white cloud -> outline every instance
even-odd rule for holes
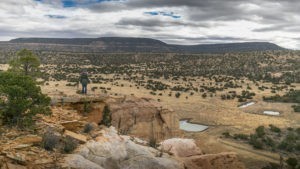
[[[182,1],[176,0],[172,3],[167,0],[163,2],[151,2],[144,0],[130,0],[119,2],[115,1],[111,2],[105,2],[91,6],[87,5],[70,8],[64,8],[63,3],[59,0],[44,0],[43,3],[31,0],[1,0],[0,5],[0,40],[7,40],[11,38],[26,37],[89,37],[112,36],[127,36],[157,38],[166,42],[175,43],[193,44],[206,43],[221,43],[247,41],[269,41],[288,48],[300,49],[298,34],[300,31],[299,11],[295,10],[300,3],[280,2],[281,1],[274,2],[267,0],[263,1],[253,0],[248,1],[238,0],[240,1],[229,0],[224,8],[220,0],[203,1],[193,0],[185,3]],[[173,12],[181,18],[166,17],[162,15],[147,15],[144,13],[151,11],[163,11],[168,13]],[[60,16],[65,16],[62,18],[48,17],[49,15]],[[220,2],[220,4],[212,2]]]

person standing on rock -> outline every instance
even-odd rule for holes
[[[83,71],[80,76],[80,82],[82,86],[82,94],[87,94],[87,86],[90,81],[88,77],[87,71]]]

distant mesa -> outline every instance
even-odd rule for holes
[[[8,45],[16,48],[24,46],[33,50],[41,50],[50,49],[54,51],[61,51],[84,52],[150,52],[157,53],[161,52],[184,53],[215,53],[238,52],[265,51],[270,50],[285,50],[285,49],[275,44],[267,42],[249,42],[237,43],[215,44],[184,45],[180,45],[168,44],[156,39],[144,38],[120,37],[102,37],[100,38],[22,38],[14,39],[10,41],[0,43],[0,47],[2,46]],[[80,46],[79,51],[74,50],[74,46]]]
[[[108,44],[130,45],[137,45],[141,44],[148,45],[167,45],[167,44],[158,40],[147,38],[131,38],[113,37],[103,37],[99,38],[20,38],[14,39],[8,42],[15,43],[35,43],[54,44],[60,44],[79,45],[92,45],[92,44],[100,41],[101,42]]]

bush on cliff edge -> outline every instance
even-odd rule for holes
[[[14,73],[10,72],[0,72],[0,116],[5,124],[13,125],[17,125],[20,127],[25,127],[32,124],[33,120],[31,119],[37,114],[50,114],[50,110],[49,106],[50,102],[50,98],[43,94],[42,93],[40,88],[32,77]]]

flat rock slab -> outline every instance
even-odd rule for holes
[[[79,141],[81,143],[86,143],[87,141],[87,137],[83,135],[72,132],[73,131],[66,130],[64,133],[65,136],[68,136]]]
[[[7,153],[6,156],[7,157],[19,163],[25,164],[26,162],[26,156],[24,154],[18,153]]]
[[[69,96],[63,96],[59,97],[55,96],[51,97],[51,104],[53,105],[67,103],[75,103],[92,102],[100,102],[105,100],[109,97],[106,95],[103,94],[99,95],[90,95],[92,96],[87,95],[77,96],[79,95]]]
[[[37,145],[41,143],[42,141],[42,137],[35,135],[28,135],[26,136],[18,137],[15,141],[16,143],[23,144],[30,144]]]
[[[40,165],[41,164],[49,164],[53,163],[53,160],[51,159],[37,159],[39,160],[35,160],[34,164]]]
[[[60,123],[66,130],[75,131],[77,131],[84,126],[84,122],[79,121],[75,120],[76,121],[65,121]]]

